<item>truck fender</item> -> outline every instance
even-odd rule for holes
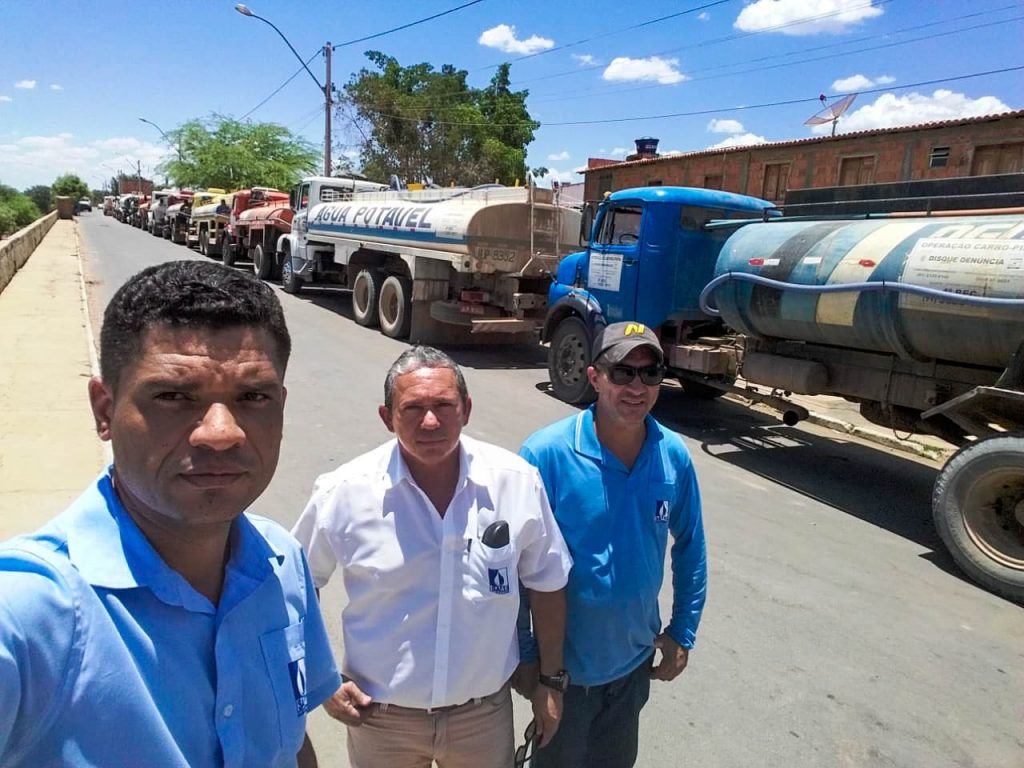
[[[559,299],[548,311],[541,333],[541,342],[548,342],[552,337],[559,323],[567,317],[574,315],[580,317],[590,330],[592,337],[597,328],[606,324],[602,308],[596,299],[590,294],[584,291],[574,291]]]

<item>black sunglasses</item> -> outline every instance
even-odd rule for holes
[[[514,768],[524,768],[532,763],[533,756],[536,749],[537,737],[536,721],[532,719],[527,726],[524,733],[525,743],[516,749],[514,757]]]
[[[636,367],[623,364],[616,364],[605,369],[606,374],[612,383],[620,386],[630,384],[638,375],[645,386],[653,386],[661,384],[664,379],[666,371],[663,365],[656,363],[641,367]]]

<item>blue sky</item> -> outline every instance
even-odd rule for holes
[[[582,180],[574,171],[593,157],[624,157],[638,136],[659,137],[661,152],[698,150],[717,145],[783,140],[813,135],[803,121],[819,108],[818,96],[860,92],[839,131],[883,127],[1024,108],[1024,69],[968,78],[964,76],[1024,66],[1024,3],[1016,0],[681,0],[481,0],[442,17],[370,41],[338,47],[333,56],[333,82],[340,88],[366,61],[363,52],[375,47],[405,63],[451,64],[468,72],[471,85],[485,86],[498,63],[511,60],[513,87],[529,89],[528,108],[542,124],[528,153],[530,166],[546,165],[562,181]],[[150,175],[170,151],[157,130],[137,118],[144,117],[168,131],[187,120],[215,113],[280,124],[323,146],[322,96],[305,71],[257,108],[300,67],[271,27],[236,12],[228,0],[196,0],[81,3],[58,0],[0,0],[0,182],[19,188],[50,183],[63,172],[76,172],[95,188],[120,170]],[[337,45],[464,5],[468,0],[397,0],[314,2],[251,0],[250,8],[279,27],[305,59],[329,41]],[[335,142],[354,139],[343,123],[336,124]],[[323,82],[323,57],[315,57],[309,67]]]

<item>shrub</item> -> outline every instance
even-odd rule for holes
[[[14,232],[18,229],[16,214],[10,209],[6,203],[0,203],[0,237],[5,237]]]

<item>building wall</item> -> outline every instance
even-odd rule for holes
[[[980,122],[887,132],[864,136],[826,138],[815,142],[756,146],[719,152],[660,158],[654,161],[602,167],[586,173],[585,197],[589,200],[599,199],[606,189],[613,191],[637,186],[666,185],[716,188],[781,201],[786,189],[830,187],[848,183],[877,183],[1024,171],[1024,114],[1013,115]],[[779,173],[768,166],[788,163],[788,175],[781,187],[773,182]],[[1000,169],[995,171],[979,168],[979,162],[990,168],[995,164]],[[991,149],[995,145],[1014,145],[1004,150]],[[945,150],[936,153],[933,163],[933,149]],[[766,173],[769,183],[765,189]]]

